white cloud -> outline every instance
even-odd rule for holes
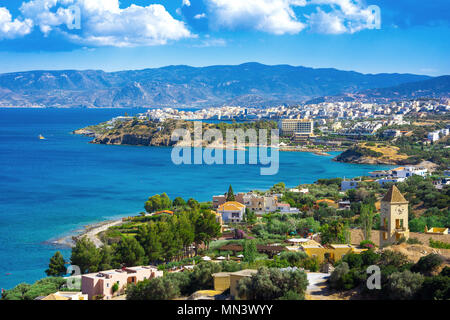
[[[11,15],[8,9],[4,7],[0,7],[0,39],[11,39],[24,36],[28,34],[32,31],[33,24],[32,20],[28,19],[23,20],[15,19],[13,20]]]
[[[72,40],[83,45],[102,46],[116,46],[121,47],[147,45],[159,45],[164,44],[171,40],[194,37],[183,22],[175,19],[167,12],[164,6],[157,4],[149,5],[145,7],[139,6],[133,4],[124,9],[119,8],[119,0],[32,0],[22,4],[21,9],[23,16],[34,21],[45,35],[55,29],[64,33]],[[68,9],[68,5],[75,5],[80,8],[81,18],[81,32],[66,32],[64,26],[72,21],[74,17],[73,12]]]
[[[198,43],[194,44],[193,47],[223,47],[227,45],[227,43],[225,39],[219,38],[213,39],[208,36],[205,37],[207,38],[203,40]]]
[[[214,17],[213,21],[219,27],[224,27],[232,29],[239,28],[245,28],[254,29],[274,34],[286,34],[284,33],[294,34],[299,32],[305,28],[305,24],[297,20],[291,6],[296,6],[305,2],[300,0],[248,0],[244,1],[238,0],[206,0],[209,9]]]
[[[329,13],[327,13],[318,8],[316,13],[312,13],[309,17],[309,25],[312,30],[318,33],[333,34],[341,34],[347,32],[347,30],[343,23],[343,20],[339,16]]]
[[[206,14],[204,13],[200,14],[198,14],[194,16],[194,19],[199,19],[206,18]]]
[[[322,5],[330,5],[332,9],[327,12],[323,11],[319,6],[315,12],[307,16],[311,30],[318,33],[334,34],[349,33],[353,33],[370,28],[368,24],[371,17],[371,12],[362,5],[361,1],[357,0],[311,0],[311,4]]]
[[[371,16],[371,12],[364,6],[361,0],[248,0],[244,1],[240,0],[205,0],[209,11],[210,16],[214,17],[211,23],[217,28],[240,29],[253,29],[274,34],[296,34],[306,29],[313,32],[330,34],[349,33],[353,33],[368,28],[368,22]],[[293,10],[298,7],[300,12],[303,7],[317,7],[316,11],[308,15],[304,14],[301,21]]]

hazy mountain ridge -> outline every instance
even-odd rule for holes
[[[40,105],[48,107],[109,107],[192,106],[211,106],[227,104],[252,105],[270,105],[282,103],[298,103],[319,97],[352,94],[372,89],[397,86],[419,81],[437,79],[426,76],[409,74],[363,74],[352,71],[342,71],[334,69],[317,69],[284,65],[269,66],[256,63],[247,63],[235,66],[214,66],[197,68],[188,66],[169,66],[160,68],[114,72],[107,72],[94,70],[78,71],[74,70],[54,71],[36,71],[0,74],[0,106],[23,106]]]
[[[320,97],[308,101],[307,103],[312,103],[340,101],[355,101],[353,100],[372,102],[377,102],[381,103],[385,102],[402,100],[426,98],[431,98],[435,99],[442,98],[450,98],[450,75],[446,75],[424,80],[405,83],[390,87],[384,87],[365,90],[357,93],[346,93],[341,95]]]

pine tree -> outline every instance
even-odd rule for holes
[[[228,191],[226,200],[229,201],[235,201],[235,196],[231,185],[230,184]]]
[[[57,277],[58,276],[62,276],[66,274],[67,270],[65,266],[65,262],[63,256],[58,250],[50,260],[49,267],[45,272],[46,272],[47,276],[53,276]]]

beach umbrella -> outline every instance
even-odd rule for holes
[[[245,256],[241,254],[236,257],[240,258],[243,258]]]
[[[206,256],[202,257],[202,260],[205,261],[209,261],[212,259],[210,257]]]
[[[225,260],[226,258],[222,256],[221,256],[217,258],[215,259],[217,260]]]

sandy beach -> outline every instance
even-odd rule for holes
[[[74,231],[74,233],[57,239],[49,241],[51,243],[57,245],[72,247],[75,245],[75,241],[85,236],[93,242],[97,247],[101,247],[103,244],[97,235],[111,227],[116,226],[123,224],[122,219],[115,219],[113,220],[109,220],[85,226],[83,230],[78,231]]]

